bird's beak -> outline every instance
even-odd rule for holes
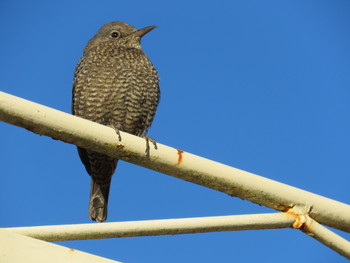
[[[134,34],[134,35],[141,38],[149,32],[153,30],[153,29],[157,27],[158,26],[156,26],[152,25],[154,26],[150,26],[137,30]]]

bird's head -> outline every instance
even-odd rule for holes
[[[117,21],[119,22],[110,22],[102,26],[95,36],[90,40],[88,44],[87,49],[89,49],[102,43],[106,43],[110,44],[114,46],[141,49],[140,41],[142,37],[155,28],[157,26],[149,26],[141,29],[137,29],[126,23]]]

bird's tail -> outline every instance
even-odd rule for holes
[[[91,180],[90,203],[89,206],[89,215],[90,219],[98,222],[102,222],[106,220],[107,216],[108,199],[109,195],[110,185],[110,181],[106,183],[105,181],[102,185],[101,182],[97,182],[93,177]]]

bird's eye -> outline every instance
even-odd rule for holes
[[[117,31],[115,31],[111,33],[111,37],[114,38],[118,38],[120,35],[121,34]]]

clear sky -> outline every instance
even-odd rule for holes
[[[153,25],[159,26],[142,40],[143,47],[160,74],[162,97],[155,120],[149,134],[159,142],[343,202],[350,203],[349,185],[350,181],[350,2],[346,0],[330,1],[268,0],[192,1],[188,0],[166,1],[155,0],[143,1],[82,0],[36,1],[1,0],[0,5],[0,58],[1,90],[32,101],[70,113],[73,72],[87,42],[105,22],[124,21],[138,28]],[[1,155],[0,227],[90,223],[87,213],[90,179],[80,161],[74,146],[4,123],[0,123]],[[67,242],[57,242],[62,245],[125,262],[312,262],[346,262],[345,258],[297,230],[284,229],[280,230],[249,231],[154,237],[143,237]],[[111,187],[108,222],[138,220],[228,215],[273,212],[273,210],[153,171],[124,162],[120,162]],[[350,239],[350,234],[340,232],[345,238]]]

